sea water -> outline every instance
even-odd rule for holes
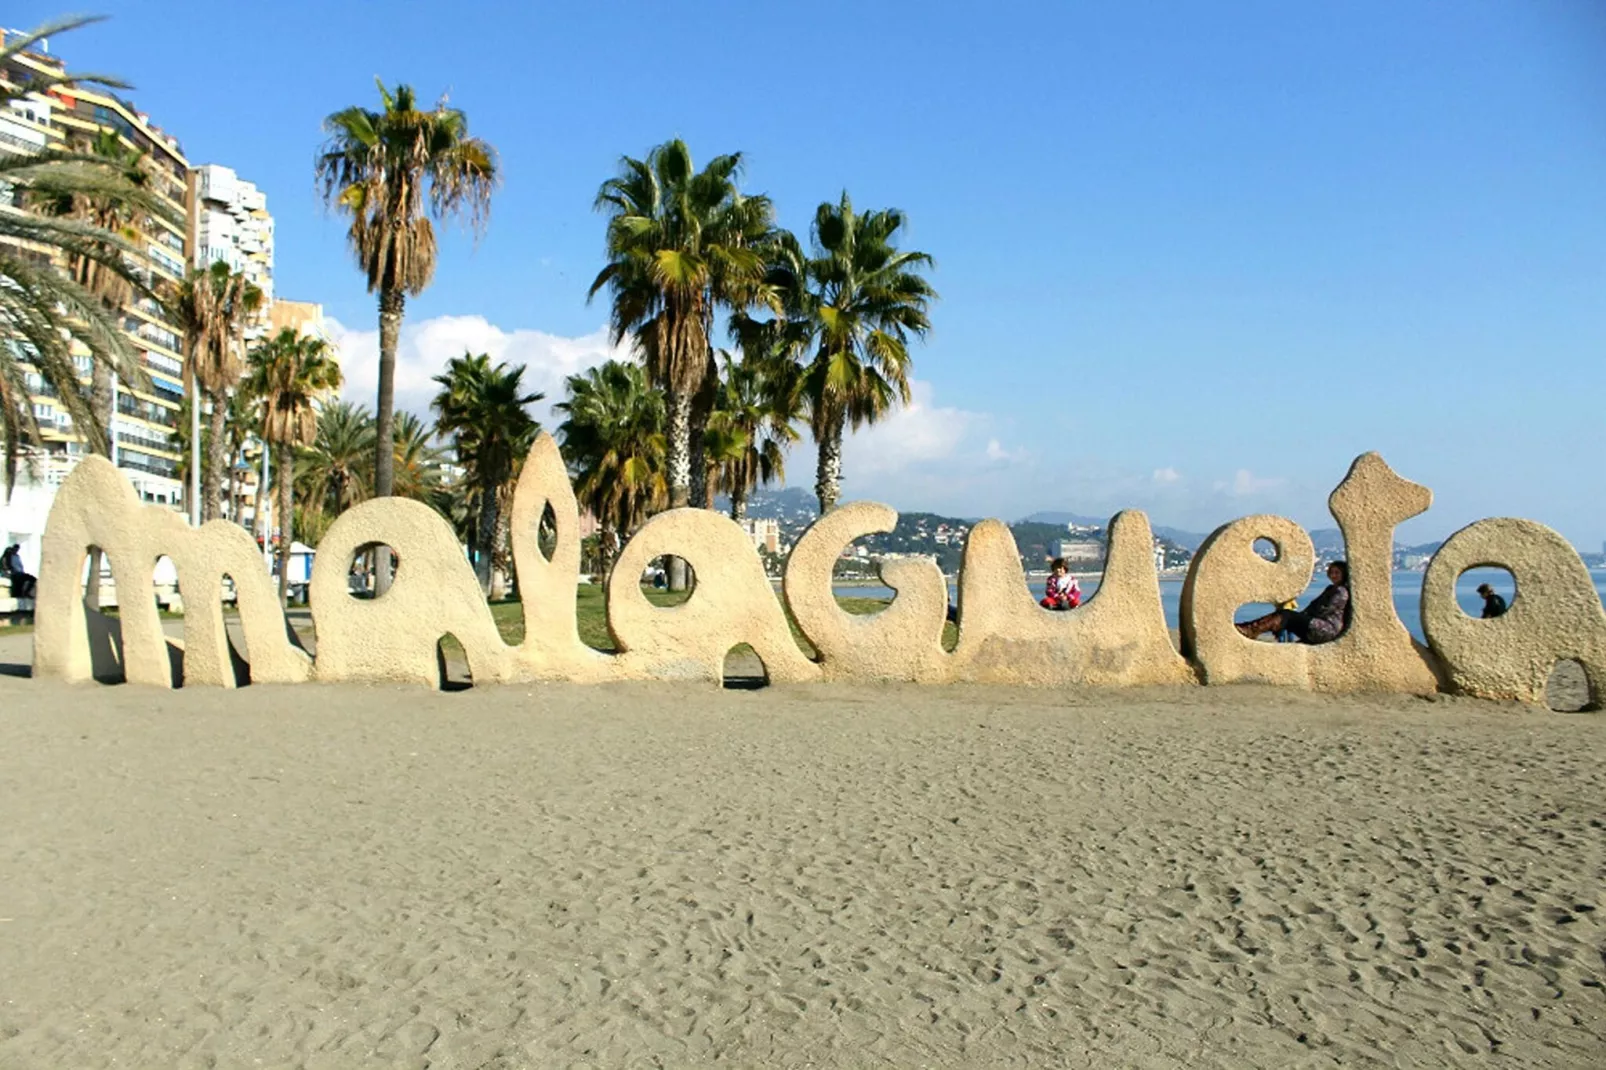
[[[1456,583],[1457,600],[1463,611],[1474,617],[1481,616],[1483,601],[1476,588],[1486,582],[1510,603],[1516,596],[1515,585],[1511,574],[1501,569],[1474,569],[1463,574]],[[1420,609],[1423,572],[1393,572],[1392,582],[1393,596],[1399,617],[1415,638],[1422,640]],[[1169,628],[1178,628],[1182,583],[1181,577],[1165,577],[1160,580],[1162,604]],[[839,597],[892,599],[895,593],[886,586],[839,586],[834,590]],[[1268,605],[1245,605],[1237,614],[1238,620],[1247,620],[1276,608]],[[1313,582],[1298,600],[1302,608],[1326,586],[1325,575]],[[1594,570],[1590,574],[1597,592],[1606,604],[1606,571]],[[1098,590],[1099,580],[1095,577],[1079,580],[1085,600]],[[1043,597],[1045,581],[1039,579],[1027,582],[1034,599]],[[950,602],[958,601],[955,586],[950,583]]]

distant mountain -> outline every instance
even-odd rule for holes
[[[800,487],[787,487],[779,489],[758,488],[748,496],[747,515],[758,519],[795,520],[812,519],[818,512],[818,501],[813,492]],[[729,513],[729,497],[721,496],[716,499],[716,506],[720,511]]]
[[[937,557],[949,568],[958,548],[953,542],[937,543],[934,535],[939,526],[967,531],[977,522],[976,518],[947,517],[928,513],[902,512],[896,532],[868,540],[876,552],[927,552]],[[748,502],[748,516],[758,519],[774,519],[780,522],[784,540],[792,543],[818,515],[818,502],[812,490],[793,486],[778,489],[762,488],[754,491]],[[1102,540],[1102,530],[1110,518],[1045,509],[1009,525],[1022,554],[1033,560],[1048,554],[1053,543],[1067,537],[1066,524],[1102,529],[1094,538]],[[1331,559],[1345,555],[1342,533],[1335,527],[1314,529],[1309,532],[1318,559]],[[1168,544],[1196,553],[1208,534],[1161,525],[1152,526],[1153,534]],[[1413,546],[1396,545],[1396,553],[1432,555],[1443,544],[1440,540]],[[716,502],[716,508],[728,514],[729,500],[721,496]]]
[[[1102,528],[1108,523],[1110,517],[1096,517],[1060,511],[1041,511],[1028,516],[1016,523],[1025,524],[1043,524],[1063,527],[1068,524],[1076,524],[1080,526],[1096,526]]]
[[[1345,546],[1342,534],[1338,528],[1312,529],[1309,533],[1314,548],[1318,557],[1330,557],[1341,555],[1345,552]]]
[[[1171,543],[1192,552],[1196,551],[1208,535],[1165,526],[1154,526],[1152,530],[1154,535]]]

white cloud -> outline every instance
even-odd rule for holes
[[[1157,484],[1175,484],[1182,479],[1181,474],[1173,467],[1165,467],[1153,470],[1152,481]]]
[[[404,323],[398,346],[395,383],[396,407],[429,418],[429,403],[438,389],[431,379],[445,368],[448,360],[468,352],[489,354],[492,360],[527,366],[523,382],[528,389],[546,394],[545,400],[532,407],[532,414],[550,429],[552,422],[550,407],[565,397],[563,378],[612,358],[628,359],[627,349],[610,345],[606,327],[575,339],[527,329],[506,331],[478,315],[446,316]],[[343,398],[373,408],[377,390],[378,358],[378,330],[354,330],[330,318],[327,328],[338,349],[345,380]]]
[[[914,466],[947,461],[956,455],[971,430],[987,419],[984,414],[933,404],[934,391],[930,383],[914,379],[911,383],[912,401],[877,423],[849,434],[844,446],[844,469],[851,477],[898,474]]]
[[[1261,494],[1282,488],[1288,481],[1279,477],[1259,477],[1247,469],[1239,469],[1231,481],[1216,482],[1216,490],[1225,492],[1235,497],[1246,497]]]
[[[997,438],[990,438],[987,443],[984,452],[986,459],[998,466],[1009,465],[1014,465],[1026,462],[1031,459],[1031,453],[1027,448],[1009,449],[1003,446]]]

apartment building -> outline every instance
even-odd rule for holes
[[[247,340],[254,340],[269,331],[269,312],[274,303],[274,221],[267,208],[266,196],[252,183],[240,178],[234,170],[215,163],[194,168],[191,179],[195,208],[194,267],[203,269],[220,260],[242,274],[264,294],[259,318],[245,329]]]
[[[29,95],[0,110],[0,152],[25,153],[86,146],[101,132],[112,132],[124,146],[143,154],[155,192],[169,204],[177,220],[145,219],[133,268],[154,290],[181,282],[190,261],[192,205],[189,183],[190,168],[177,139],[164,132],[132,104],[103,89],[84,88]],[[145,501],[180,507],[183,503],[179,453],[172,437],[184,395],[182,368],[183,339],[163,318],[155,300],[137,296],[122,312],[123,329],[149,376],[149,384],[133,390],[118,385],[112,429],[113,458]],[[43,440],[34,464],[42,490],[53,491],[84,452],[83,443],[50,384],[30,371],[28,381]],[[12,58],[0,72],[8,84],[24,88],[37,75],[61,72],[64,63],[41,46]],[[0,210],[22,211],[15,194],[9,194]],[[78,361],[85,385],[91,377],[87,352]]]
[[[780,553],[781,535],[778,521],[773,518],[755,518],[749,517],[743,519],[740,524],[744,532],[752,541],[755,548],[773,554]]]

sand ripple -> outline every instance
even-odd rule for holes
[[[0,679],[0,1066],[612,1067],[685,1066],[1591,1066],[1606,1048],[1606,719],[1538,714],[1460,700],[1335,700],[1241,688],[1064,696],[988,689],[799,689],[723,695],[664,687],[471,691],[457,696],[363,688],[252,688],[228,698],[204,691],[78,690]]]

